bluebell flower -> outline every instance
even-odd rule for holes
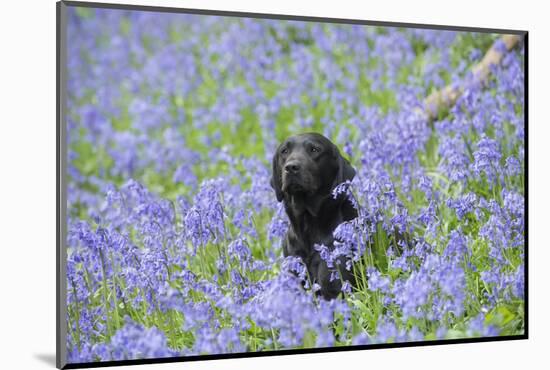
[[[475,210],[475,206],[477,205],[478,201],[476,194],[472,193],[468,193],[456,199],[449,198],[447,201],[447,206],[455,210],[458,218],[462,219],[469,213]]]
[[[451,259],[460,261],[469,255],[468,242],[466,238],[461,232],[457,230],[453,230],[449,236],[449,240],[446,247],[444,252],[444,256]]]
[[[469,174],[469,161],[466,152],[466,148],[464,143],[456,137],[443,137],[439,149],[439,153],[442,159],[440,166],[442,170],[451,181],[457,181],[462,182],[466,180]]]
[[[494,140],[483,135],[477,144],[477,150],[473,152],[474,158],[474,162],[472,165],[472,170],[476,175],[485,174],[491,181],[499,178],[498,174],[500,169],[500,164],[501,154],[499,144]]]
[[[516,157],[508,157],[505,162],[505,170],[507,175],[511,177],[517,175],[521,173],[521,167],[520,163]]]
[[[469,336],[477,336],[481,337],[496,336],[498,335],[498,330],[494,326],[485,324],[485,314],[481,313],[472,319],[469,324],[468,331]]]
[[[390,289],[390,283],[391,283],[389,278],[384,276],[377,270],[373,268],[369,268],[367,272],[368,280],[368,286],[370,290],[375,291],[380,291],[384,293],[389,293]]]
[[[166,339],[163,333],[159,330],[155,328],[147,328],[135,323],[126,316],[124,327],[117,331],[106,346],[98,346],[93,349],[94,355],[97,355],[102,361],[115,360],[142,359],[152,358],[171,357],[176,356],[179,352],[168,348]]]
[[[394,322],[390,321],[383,320],[382,322],[378,324],[377,331],[377,335],[376,340],[380,343],[386,343],[394,341],[398,335],[398,331],[396,326]]]

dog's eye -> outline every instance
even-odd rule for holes
[[[283,148],[281,151],[282,154],[287,154],[289,152],[288,148]]]
[[[314,153],[320,152],[320,148],[315,146],[312,146],[310,150],[312,151],[310,152],[316,152]]]

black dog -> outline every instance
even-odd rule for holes
[[[333,189],[339,184],[354,177],[356,172],[347,160],[342,157],[338,149],[329,139],[317,133],[306,133],[289,137],[278,148],[273,158],[273,172],[271,183],[278,201],[283,201],[290,223],[290,227],[283,243],[284,256],[299,256],[305,264],[311,281],[320,285],[320,294],[326,299],[332,299],[340,293],[343,281],[349,281],[353,286],[355,281],[352,273],[345,268],[346,261],[342,258],[332,268],[338,270],[337,277],[331,281],[331,270],[314,247],[315,244],[321,244],[333,250],[333,232],[340,223],[357,218],[357,212],[348,199],[340,196],[335,199],[332,194]]]

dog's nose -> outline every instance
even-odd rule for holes
[[[290,162],[286,164],[284,168],[286,172],[292,173],[294,174],[298,173],[300,169],[300,164],[299,166],[298,162]]]

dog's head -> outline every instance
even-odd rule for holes
[[[271,185],[274,189],[278,201],[293,198],[300,198],[309,203],[317,201],[330,194],[337,185],[347,180],[351,180],[355,175],[355,170],[346,159],[342,157],[337,147],[328,139],[319,133],[305,133],[289,137],[280,144],[273,157],[273,170]],[[317,210],[319,205],[314,206]]]

